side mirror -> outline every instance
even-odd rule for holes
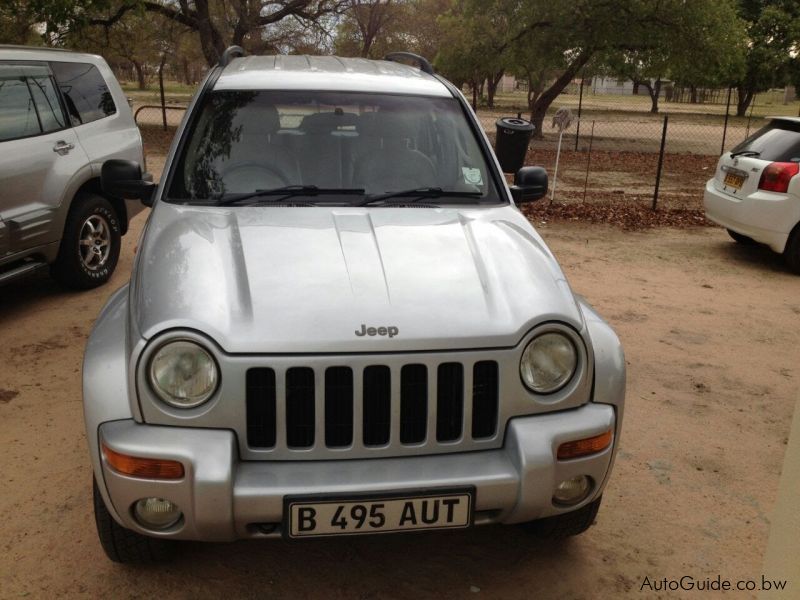
[[[157,185],[152,182],[152,177],[147,174],[142,174],[139,164],[133,161],[118,159],[110,159],[103,163],[101,171],[101,186],[104,192],[112,196],[127,199],[139,199],[146,206],[152,206],[154,193]]]
[[[548,176],[546,171],[543,167],[531,166],[520,168],[516,173],[514,179],[514,185],[509,188],[516,203],[532,202],[545,196],[548,188]]]

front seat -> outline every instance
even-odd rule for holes
[[[432,187],[437,185],[436,170],[431,160],[424,154],[410,147],[411,139],[410,132],[414,131],[413,124],[396,114],[379,112],[364,120],[358,138],[364,140],[369,147],[362,147],[354,165],[353,180],[354,187],[362,187],[369,193],[381,193],[421,187]],[[372,147],[378,141],[378,147]]]
[[[257,95],[252,103],[238,109],[232,123],[232,129],[238,132],[238,141],[232,141],[228,158],[222,158],[217,166],[217,171],[220,175],[227,193],[244,193],[302,183],[297,159],[291,150],[278,143],[276,134],[281,127],[278,112],[274,105]]]

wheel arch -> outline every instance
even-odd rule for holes
[[[110,196],[103,191],[101,185],[99,177],[94,177],[83,182],[73,194],[70,203],[70,210],[75,202],[82,194],[90,193],[98,195],[104,198],[111,204],[119,219],[121,234],[126,235],[128,228],[128,220],[127,208],[124,200]]]

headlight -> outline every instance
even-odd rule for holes
[[[548,332],[538,336],[531,341],[525,349],[521,358],[520,371],[523,382],[532,391],[543,394],[555,392],[565,386],[570,380],[574,374],[578,364],[577,351],[571,339],[564,334],[557,332]]]
[[[217,389],[219,378],[216,362],[209,352],[199,345],[191,341],[181,340],[167,343],[157,350],[150,361],[149,370],[150,384],[157,395],[166,403],[177,408],[189,408],[197,406],[208,400]]]

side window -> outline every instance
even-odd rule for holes
[[[16,69],[7,69],[0,65],[0,142],[12,139],[26,137],[39,134],[41,131],[35,107],[25,79]]]
[[[61,109],[52,79],[48,76],[36,76],[32,77],[28,77],[27,81],[38,112],[42,130],[45,133],[61,129],[65,127],[64,116]]]
[[[93,65],[85,63],[57,62],[50,62],[51,68],[54,73],[59,86],[64,95],[68,113],[73,125],[85,124],[115,114],[116,108],[113,99],[104,79],[97,68]]]

